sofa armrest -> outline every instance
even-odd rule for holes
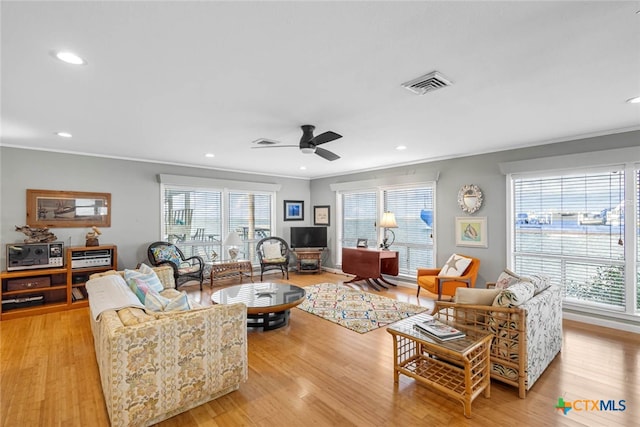
[[[239,384],[246,381],[248,371],[246,317],[246,306],[242,304],[221,304],[199,309],[162,315],[155,320],[131,326],[123,326],[115,311],[104,312],[101,322],[92,323],[104,395],[112,426],[149,425],[238,388]]]
[[[562,298],[560,285],[553,285],[526,301],[521,307],[527,311],[526,328],[528,348],[527,379],[527,390],[531,387],[561,350],[563,341],[562,314]]]

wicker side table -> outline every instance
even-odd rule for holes
[[[472,330],[464,330],[467,334],[464,338],[448,341],[440,341],[416,330],[413,326],[416,322],[424,320],[423,315],[416,315],[396,323],[388,327],[387,331],[392,335],[394,344],[394,384],[398,383],[400,373],[413,378],[417,381],[459,401],[463,404],[465,418],[471,418],[471,402],[482,392],[486,398],[490,398],[490,348],[492,335]]]
[[[248,276],[253,283],[253,268],[249,260],[221,260],[207,263],[211,268],[211,283],[213,287],[214,281],[224,279],[231,278],[238,275],[241,284],[243,280],[243,277]]]

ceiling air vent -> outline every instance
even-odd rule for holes
[[[265,146],[270,145],[274,145],[279,143],[280,142],[275,140],[264,138],[260,138],[253,141],[252,142],[257,145],[261,145]]]
[[[451,85],[454,83],[435,70],[427,74],[410,81],[403,83],[402,86],[411,91],[419,95],[423,95],[431,91]]]

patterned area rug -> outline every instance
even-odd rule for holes
[[[424,307],[353,289],[347,286],[328,283],[324,283],[305,287],[306,294],[305,299],[298,307],[303,310],[359,333],[365,333],[424,311],[428,310],[428,307]]]

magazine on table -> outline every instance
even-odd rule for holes
[[[461,338],[467,336],[463,332],[453,327],[439,321],[435,320],[428,321],[423,321],[415,323],[413,326],[422,332],[428,333],[427,334],[443,341]]]

